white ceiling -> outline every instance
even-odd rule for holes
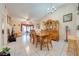
[[[61,6],[65,4],[63,3],[51,3],[53,4],[49,3],[12,3],[10,4],[5,4],[7,5],[7,9],[9,13],[12,17],[19,18],[23,18],[21,17],[27,18],[28,17],[30,19],[40,19],[41,18],[48,13],[48,7],[49,9],[51,5],[56,7],[57,9],[61,7]]]

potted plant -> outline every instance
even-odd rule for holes
[[[2,48],[0,51],[0,56],[10,56],[10,48],[6,47],[7,48]]]

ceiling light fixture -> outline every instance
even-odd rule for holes
[[[48,8],[48,14],[52,14],[55,10],[56,12],[56,7],[51,4],[50,3],[50,8]]]

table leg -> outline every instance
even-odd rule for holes
[[[43,41],[42,43],[42,38],[40,36],[40,48],[42,51],[42,45]]]

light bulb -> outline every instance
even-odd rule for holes
[[[56,11],[56,7],[54,10]]]
[[[48,10],[49,12],[49,7]]]
[[[54,7],[56,6],[52,6],[52,9],[56,8]]]

